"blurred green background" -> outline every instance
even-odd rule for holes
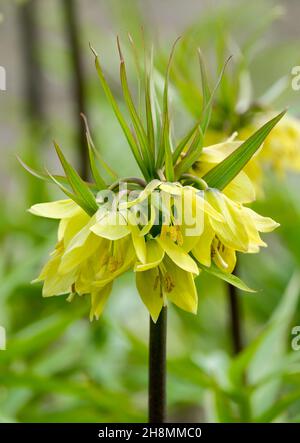
[[[209,60],[213,60],[217,35],[224,32],[247,58],[254,97],[259,97],[279,79],[290,78],[292,67],[300,64],[299,35],[300,4],[297,0],[249,2],[245,1],[105,0],[33,0],[23,1],[1,0],[0,5],[0,65],[6,68],[8,90],[0,92],[0,154],[1,207],[0,228],[1,253],[0,264],[0,324],[7,330],[7,351],[0,351],[0,422],[120,422],[145,421],[147,416],[147,361],[148,315],[137,294],[132,274],[127,274],[117,281],[105,312],[99,321],[88,322],[88,301],[83,298],[69,304],[63,296],[43,300],[40,285],[31,285],[51,249],[56,235],[56,222],[35,218],[25,210],[35,203],[63,197],[55,188],[29,175],[16,160],[15,153],[33,167],[60,172],[52,147],[52,139],[57,140],[73,163],[85,175],[86,170],[79,112],[86,112],[97,147],[107,161],[124,177],[137,172],[127,145],[101,90],[95,71],[89,42],[96,48],[116,96],[122,102],[118,76],[118,57],[115,38],[118,34],[125,42],[129,31],[141,46],[141,26],[145,39],[155,43],[156,70],[162,72],[172,43],[178,35],[186,36],[185,44],[175,59],[178,67],[198,75],[196,48],[200,47]],[[300,244],[299,175],[289,174],[283,181],[271,176],[267,179],[265,199],[255,205],[258,210],[281,223],[281,228],[267,239],[269,247],[258,255],[240,257],[239,272],[246,282],[259,292],[252,294],[240,293],[241,323],[245,350],[235,357],[232,352],[227,287],[216,279],[202,275],[196,280],[199,291],[199,311],[197,316],[183,313],[172,306],[169,314],[168,337],[168,399],[169,421],[193,422],[260,421],[300,422],[300,352],[292,349],[292,328],[300,323]],[[288,106],[290,114],[300,116],[300,92],[293,91],[289,84],[272,103],[276,110]],[[177,117],[181,127],[187,126],[191,116],[181,103]],[[130,72],[134,85],[134,70],[132,62]]]

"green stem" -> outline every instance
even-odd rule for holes
[[[166,346],[167,324],[167,308],[163,307],[156,323],[150,318],[149,352],[149,423],[164,423],[166,416]]]

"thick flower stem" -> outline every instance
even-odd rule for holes
[[[239,295],[236,288],[232,285],[228,284],[228,302],[230,322],[230,328],[233,354],[236,355],[243,349],[242,337],[241,314],[241,309],[240,304]]]
[[[166,346],[167,324],[167,309],[165,306],[162,310],[156,323],[150,318],[149,352],[149,386],[148,390],[149,396],[149,423],[164,423],[166,416]]]

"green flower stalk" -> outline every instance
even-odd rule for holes
[[[241,171],[282,116],[278,115],[255,132],[231,154],[214,162],[209,161],[209,150],[203,151],[203,141],[211,113],[212,95],[208,92],[201,117],[181,140],[176,140],[171,130],[169,107],[168,88],[173,48],[166,71],[163,96],[160,100],[154,79],[151,58],[144,70],[144,109],[138,111],[128,84],[125,62],[118,42],[120,58],[120,74],[125,103],[131,120],[131,127],[127,122],[106,80],[98,57],[94,50],[96,70],[105,93],[118,120],[143,177],[117,178],[96,150],[87,127],[87,138],[93,183],[84,182],[66,159],[56,143],[55,148],[65,173],[64,177],[33,172],[41,177],[54,181],[67,196],[65,200],[34,205],[29,211],[34,214],[59,220],[57,243],[51,257],[42,270],[37,280],[43,282],[43,293],[45,297],[67,294],[69,301],[76,295],[89,296],[91,301],[90,318],[99,318],[110,295],[114,280],[127,271],[133,271],[136,276],[136,286],[143,302],[150,314],[149,395],[149,421],[162,422],[165,417],[166,308],[171,302],[183,310],[196,314],[198,306],[195,278],[204,270],[245,290],[250,290],[241,280],[231,274],[236,260],[236,251],[244,253],[258,253],[261,246],[266,246],[260,236],[260,232],[270,232],[279,225],[271,219],[260,215],[244,205],[253,199],[252,186]],[[110,173],[111,182],[107,183],[100,172],[103,167]],[[199,170],[196,176],[191,170],[196,158]]]

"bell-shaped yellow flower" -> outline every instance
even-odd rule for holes
[[[153,321],[156,321],[163,306],[167,305],[168,300],[175,304],[182,309],[193,313],[197,313],[197,305],[198,301],[197,292],[195,287],[194,278],[199,272],[196,264],[191,257],[178,247],[171,241],[164,241],[153,239],[148,239],[146,243],[146,263],[137,262],[135,266],[136,276],[136,283],[140,296],[150,313]]]
[[[132,266],[134,262],[135,254],[131,242],[116,232],[117,228],[108,223],[108,229],[106,237],[97,235],[90,229],[95,225],[96,216],[90,217],[75,203],[71,200],[62,200],[56,202],[34,205],[29,211],[34,214],[45,217],[59,219],[58,240],[55,250],[35,281],[43,281],[43,296],[47,297],[57,295],[75,293],[82,294],[91,294],[91,310],[90,317],[99,317],[112,287],[113,280]]]
[[[223,215],[225,222],[222,223],[215,219],[206,220],[206,228],[198,243],[192,251],[195,258],[203,265],[209,267],[211,264],[211,259],[224,272],[231,273],[235,267],[236,261],[236,251],[247,253],[254,253],[259,252],[260,247],[267,246],[260,236],[259,232],[270,232],[280,225],[270,218],[261,216],[251,209],[244,206],[240,203],[230,199],[223,193],[215,189],[209,189],[205,192],[205,196],[212,207]]]

